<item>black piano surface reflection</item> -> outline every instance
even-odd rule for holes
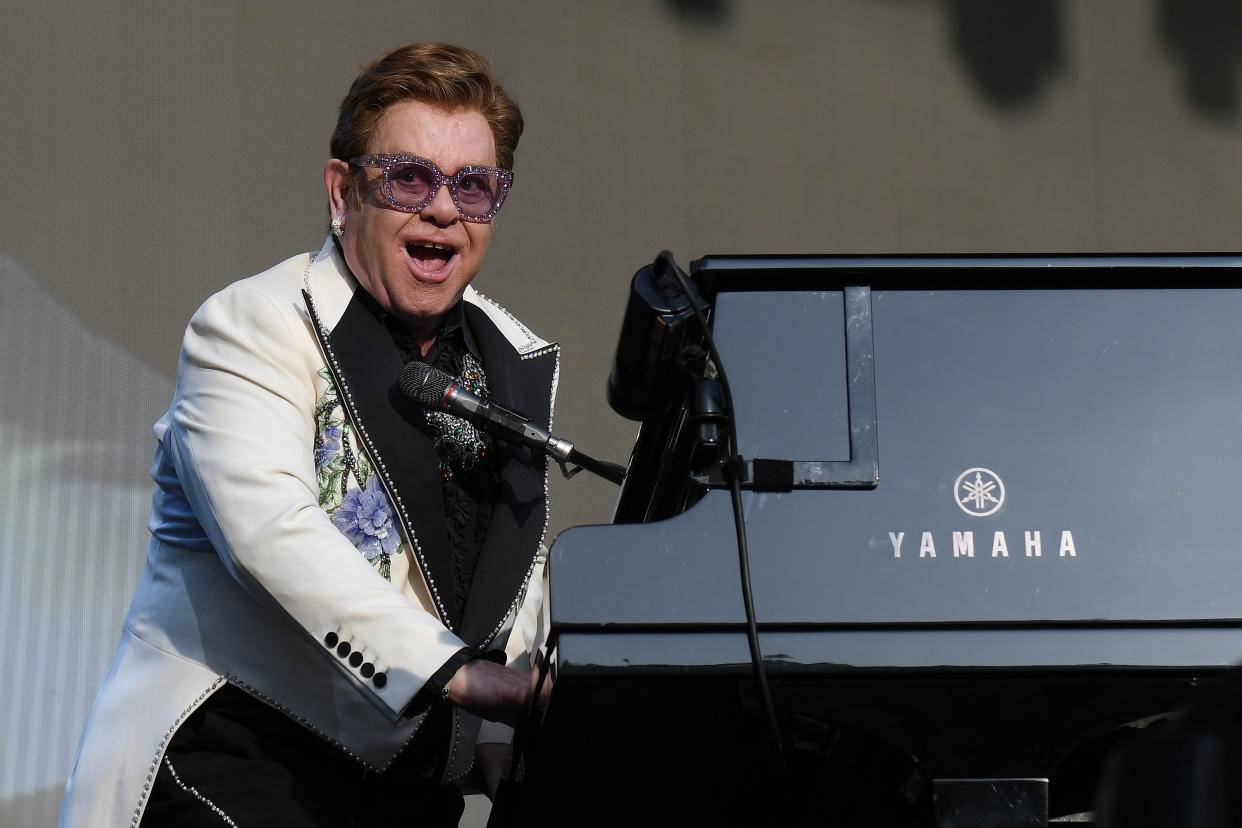
[[[674,377],[656,389],[668,403],[645,413],[613,525],[570,528],[555,540],[550,559],[551,700],[517,732],[522,768],[496,801],[493,824],[813,824],[879,826],[982,826],[1090,822],[1102,761],[1129,735],[1179,710],[1242,658],[1242,258],[1217,256],[1069,257],[708,257],[691,266],[732,388],[741,454],[749,465],[743,500],[760,645],[782,739],[786,772],[777,772],[747,644],[733,517],[719,468],[719,401],[709,384]]]

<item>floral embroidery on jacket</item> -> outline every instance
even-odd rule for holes
[[[326,381],[326,389],[316,404],[314,458],[317,476],[319,505],[328,513],[334,525],[378,570],[383,577],[390,578],[391,557],[403,551],[404,544],[393,508],[365,452],[359,449],[352,437],[350,423],[345,417],[337,389],[328,370],[323,368],[317,373]]]
[[[392,509],[376,475],[372,474],[367,479],[364,489],[353,488],[348,490],[340,506],[331,516],[333,523],[370,561],[382,555],[391,556],[400,544],[399,531],[393,520]]]

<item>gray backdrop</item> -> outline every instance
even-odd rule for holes
[[[0,630],[0,825],[50,825],[86,710],[104,672],[143,556],[152,424],[170,398],[180,333],[197,304],[223,285],[322,243],[326,212],[321,173],[336,106],[359,67],[383,51],[414,39],[444,39],[469,45],[491,56],[527,117],[514,187],[477,286],[564,348],[556,431],[595,456],[624,462],[636,429],[608,409],[603,390],[630,276],[665,247],[684,265],[701,255],[738,253],[1231,251],[1242,206],[1238,85],[1242,48],[1242,4],[1225,0],[803,0],[640,0],[610,3],[575,0],[445,4],[419,1],[111,2],[0,0],[0,133],[5,185],[0,204],[0,445]],[[567,484],[554,478],[552,529],[608,520],[615,487],[583,474]]]

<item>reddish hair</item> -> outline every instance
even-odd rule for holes
[[[448,108],[478,111],[487,120],[495,142],[498,167],[512,170],[515,151],[524,126],[523,118],[517,105],[500,84],[489,62],[476,51],[449,44],[426,42],[406,45],[381,56],[359,74],[340,106],[338,120],[330,142],[332,157],[347,162],[350,158],[365,154],[383,113],[389,107],[402,101],[415,100]]]

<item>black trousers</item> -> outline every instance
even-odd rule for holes
[[[456,785],[439,785],[440,752],[447,743],[451,717],[447,708],[436,707],[409,746],[384,773],[374,773],[284,715],[227,683],[213,694],[174,734],[156,778],[141,824],[145,828],[236,825],[293,828],[396,828],[403,825],[457,827],[465,803]]]

